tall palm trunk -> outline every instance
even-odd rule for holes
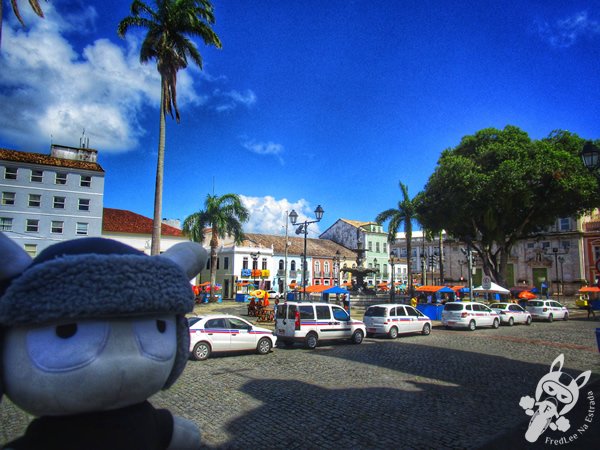
[[[407,246],[407,265],[408,287],[408,292],[411,297],[411,299],[414,294],[413,280],[412,271],[412,260],[411,262],[412,254],[412,235],[410,231],[406,232]]]
[[[212,234],[210,242],[210,293],[209,295],[210,301],[215,302],[214,291],[216,283],[216,268],[217,262],[218,232],[217,228],[213,224],[212,230]]]
[[[158,157],[156,175],[154,210],[151,249],[151,255],[156,255],[160,254],[161,225],[162,221],[162,204],[163,188],[164,166],[165,139],[166,131],[166,125],[164,105],[164,89],[161,89],[160,116],[159,134]],[[161,87],[166,82],[161,75]]]

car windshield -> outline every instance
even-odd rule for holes
[[[199,317],[189,317],[188,320],[188,326],[191,326],[198,322],[201,318]]]
[[[370,307],[366,310],[365,315],[365,317],[385,317],[386,315],[387,308],[383,307]]]
[[[505,304],[500,303],[497,303],[490,305],[490,308],[495,309],[506,309],[507,305]]]
[[[544,306],[544,305],[543,301],[529,301],[528,304],[530,306],[538,307],[540,306]]]
[[[447,303],[444,308],[444,310],[449,311],[459,311],[463,309],[463,305],[459,303]]]

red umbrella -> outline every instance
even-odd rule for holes
[[[536,298],[536,295],[531,292],[526,290],[519,293],[518,296],[519,299],[526,299],[528,300]]]

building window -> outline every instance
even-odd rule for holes
[[[528,242],[526,247],[529,249],[531,249],[535,248],[535,243],[531,242]]]
[[[291,261],[290,268],[291,271],[295,271],[296,269],[296,261]]]
[[[224,266],[224,270],[228,270],[229,268],[229,257],[224,257],[224,264],[223,262]]]
[[[564,250],[568,251],[570,249],[571,243],[570,241],[560,241],[560,247]]]
[[[319,261],[315,261],[314,266],[316,274],[319,274],[320,270],[320,263]]]
[[[380,243],[378,242],[376,242],[376,252],[379,253],[380,251]]]
[[[43,171],[41,170],[32,170],[31,173],[31,182],[42,182],[43,180]]]
[[[278,265],[279,270],[284,270],[284,260],[282,259],[280,259]]]
[[[39,194],[29,194],[28,205],[30,207],[40,207],[41,203],[41,195]]]
[[[330,265],[328,261],[327,261],[325,262],[324,263],[324,271],[327,277],[330,273]]]
[[[37,219],[27,219],[26,222],[26,231],[29,232],[38,232],[39,228],[39,220]]]
[[[243,269],[248,269],[248,266],[249,262],[248,257],[243,257],[242,266]]]
[[[570,218],[559,218],[559,231],[570,231],[571,229],[571,222]]]
[[[31,257],[35,257],[37,254],[37,244],[24,244],[24,249]]]
[[[67,182],[67,174],[65,173],[56,173],[55,182],[55,184],[61,185],[65,185]]]
[[[0,231],[12,231],[12,225],[13,219],[11,218],[4,217],[0,217]]]
[[[82,175],[80,181],[80,186],[83,187],[90,187],[91,185],[91,176],[86,176]]]
[[[88,233],[88,223],[78,222],[77,221],[76,228],[76,234],[79,235],[87,235]]]
[[[267,270],[268,266],[267,265],[267,258],[262,258],[262,270]]]
[[[372,242],[370,241],[368,241],[368,251],[372,251]]]
[[[383,244],[383,252],[386,253],[387,253],[387,244],[385,241]]]
[[[2,195],[2,199],[1,201],[2,205],[14,205],[15,203],[15,193],[13,192],[3,192]]]
[[[90,199],[79,199],[78,204],[78,209],[81,211],[89,211],[90,207]]]
[[[57,197],[55,196],[53,200],[53,208],[58,209],[64,209],[65,207],[65,197]]]
[[[6,167],[5,170],[5,174],[4,178],[6,179],[15,180],[17,179],[17,168],[10,167]]]
[[[51,232],[54,233],[62,234],[63,232],[64,222],[62,221],[52,221],[51,224]]]

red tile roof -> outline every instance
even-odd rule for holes
[[[0,148],[0,160],[20,162],[58,167],[70,168],[88,170],[100,172],[104,172],[103,168],[98,163],[86,161],[65,159],[43,154],[19,151]]]
[[[153,220],[149,218],[127,210],[108,208],[103,208],[103,218],[102,231],[107,232],[127,233],[136,234],[145,234],[152,235]],[[161,226],[161,235],[166,236],[173,236],[182,237],[183,234],[181,230],[163,223]]]
[[[338,250],[340,255],[348,260],[355,260],[356,256],[355,252],[345,247],[330,240],[322,239],[307,238],[307,256],[329,258],[334,256]],[[284,254],[286,240],[285,236],[271,235],[252,233],[245,233],[245,239],[242,244],[246,246],[256,245],[268,248],[273,247],[275,254]],[[289,242],[288,253],[298,255],[304,252],[304,238],[288,236],[287,242]]]

